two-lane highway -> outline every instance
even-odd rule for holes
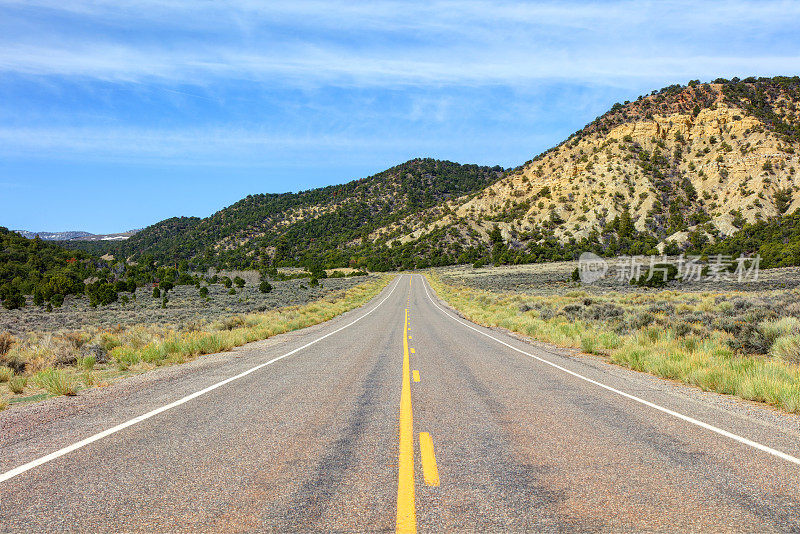
[[[598,362],[565,357],[465,321],[439,301],[421,275],[401,275],[367,306],[318,326],[175,367],[79,396],[0,413],[0,531],[134,531],[483,530],[487,531],[640,530],[788,531],[800,529],[800,501],[798,497],[800,438],[791,426],[769,423],[777,415],[754,405],[746,415],[714,402],[689,398],[671,384]]]

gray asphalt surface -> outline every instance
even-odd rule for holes
[[[0,413],[0,474],[242,372],[321,337],[372,311],[362,320],[297,353],[146,420],[0,483],[0,531],[390,531],[395,529],[398,467],[398,419],[402,374],[404,309],[410,307],[411,368],[420,371],[421,382],[412,382],[414,434],[431,433],[441,482],[438,488],[425,486],[417,440],[415,444],[416,512],[420,531],[800,531],[799,466],[620,396],[530,358],[456,322],[453,310],[438,308],[426,294],[423,277],[403,275],[366,306],[323,324],[182,365],[158,370],[71,398],[60,398]],[[584,357],[567,356],[554,349],[530,344],[500,332],[478,328],[508,343],[597,381],[800,458],[798,420],[763,407],[706,394],[687,393],[687,388]]]

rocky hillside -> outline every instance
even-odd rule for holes
[[[496,226],[512,250],[525,251],[547,242],[578,243],[583,241],[608,243],[622,236],[637,234],[639,238],[679,246],[696,246],[734,233],[744,225],[800,209],[797,173],[800,169],[800,78],[777,78],[672,86],[625,104],[619,104],[561,144],[521,166],[480,193],[462,201],[450,202],[445,216],[402,237],[402,242],[417,240],[443,227],[449,228],[447,235],[462,246],[478,246],[491,240],[489,233]]]

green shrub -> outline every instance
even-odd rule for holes
[[[0,366],[0,383],[7,382],[12,379],[14,375],[14,371],[10,368],[6,366]]]
[[[262,293],[268,293],[272,291],[272,285],[266,280],[262,280],[259,286],[259,291]]]
[[[98,281],[86,286],[86,292],[89,297],[91,307],[99,305],[104,306],[112,303],[118,301],[118,294],[115,285],[109,283],[104,281]]]
[[[50,368],[39,372],[35,376],[35,382],[42,388],[46,390],[53,395],[76,395],[79,385],[77,380],[74,377],[64,370]]]
[[[104,352],[109,352],[116,347],[121,345],[120,341],[118,337],[109,332],[103,332],[99,337],[99,345],[106,351]]]
[[[657,326],[652,326],[645,329],[645,334],[650,343],[654,344],[658,342],[662,337],[664,333],[662,329]]]
[[[644,273],[637,279],[631,281],[631,284],[641,287],[664,287],[671,281],[677,279],[678,274],[678,270],[676,266],[671,264],[657,264]]]
[[[775,321],[764,321],[759,324],[759,330],[767,341],[772,345],[779,337],[800,333],[800,320],[794,317],[788,316]]]
[[[84,357],[78,358],[77,362],[79,366],[83,369],[88,371],[93,369],[96,363],[96,358],[92,355],[88,355]]]
[[[640,311],[634,314],[628,321],[629,325],[632,330],[638,330],[642,328],[646,327],[653,323],[655,318],[650,312]]]
[[[3,298],[2,303],[4,307],[10,310],[17,309],[25,306],[26,300],[24,296],[18,291],[12,290],[6,294]]]
[[[236,328],[244,327],[245,322],[243,317],[239,315],[236,315],[225,318],[221,320],[221,330],[232,330]]]
[[[732,335],[732,338],[727,341],[731,348],[739,352],[749,354],[766,354],[770,351],[771,342],[765,338],[759,325],[747,320],[743,321],[739,320],[728,320],[719,322],[720,329]]]
[[[63,295],[59,293],[56,293],[51,296],[49,304],[53,307],[57,308],[63,305],[64,301],[64,295]]]
[[[110,353],[111,357],[117,364],[120,369],[124,370],[140,361],[137,351],[129,347],[123,347],[115,347]]]
[[[676,337],[681,338],[686,336],[691,333],[692,330],[689,324],[685,323],[686,322],[676,323],[673,329]]]
[[[595,354],[598,352],[597,347],[597,341],[594,336],[586,334],[588,335],[582,335],[580,340],[581,346],[581,350],[586,353]]]
[[[19,394],[23,392],[25,387],[27,384],[27,377],[23,376],[14,376],[9,382],[9,389],[15,394]]]

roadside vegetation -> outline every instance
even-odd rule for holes
[[[4,309],[13,310],[26,308],[51,312],[83,300],[90,308],[107,307],[116,303],[126,304],[144,298],[156,299],[162,308],[168,308],[175,289],[182,287],[194,287],[200,296],[207,300],[214,286],[223,287],[226,295],[239,295],[247,285],[257,287],[261,293],[269,293],[272,288],[270,281],[308,279],[308,286],[317,287],[324,278],[348,278],[367,275],[364,270],[346,269],[326,271],[320,262],[309,260],[301,266],[286,271],[270,265],[258,265],[258,269],[247,271],[258,275],[258,280],[247,280],[240,275],[245,271],[226,272],[213,269],[201,271],[190,270],[188,262],[158,264],[151,255],[144,255],[136,262],[108,256],[93,256],[85,252],[66,249],[58,245],[38,239],[29,239],[0,226],[0,300]]]
[[[78,331],[59,333],[30,333],[18,339],[8,334],[0,334],[0,409],[17,402],[35,400],[57,395],[74,395],[81,389],[95,385],[106,385],[115,378],[165,365],[183,363],[204,354],[217,353],[258,340],[323,322],[366,303],[385,287],[392,277],[371,278],[348,289],[330,294],[319,300],[303,305],[286,307],[258,313],[232,315],[212,321],[200,321],[177,326],[150,324],[110,328],[89,328]]]
[[[223,271],[212,275],[208,273],[203,276],[212,280],[217,276],[217,283],[202,281],[199,288],[194,285],[176,285],[168,291],[156,284],[149,284],[137,288],[135,292],[121,294],[118,300],[107,305],[93,307],[85,296],[70,295],[61,306],[50,310],[44,305],[29,304],[22,308],[10,310],[0,307],[0,332],[7,332],[19,338],[30,332],[50,332],[79,331],[95,328],[108,329],[119,326],[129,327],[141,324],[184,325],[201,321],[211,322],[227,316],[260,312],[288,306],[308,304],[329,294],[350,288],[366,280],[364,275],[341,277],[332,272],[328,278],[320,278],[313,284],[308,272],[298,269],[279,271],[276,277],[262,278],[257,271]],[[225,286],[230,279],[230,287]],[[245,284],[239,287],[243,279]]]
[[[714,292],[694,292],[641,290],[594,295],[579,289],[544,295],[496,292],[443,281],[435,272],[427,276],[438,295],[472,321],[486,326],[499,327],[545,342],[603,356],[613,363],[708,390],[770,404],[788,412],[800,413],[800,289],[753,293],[738,291]]]

